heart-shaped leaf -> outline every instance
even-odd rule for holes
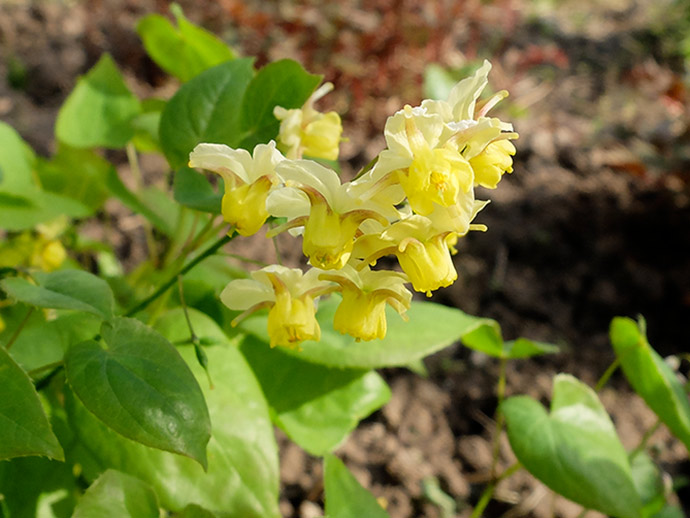
[[[106,424],[124,436],[146,445],[192,457],[206,467],[206,445],[210,437],[210,421],[203,394],[195,378],[175,348],[160,334],[135,319],[117,318],[103,324],[101,333],[107,349],[93,339],[71,347],[64,359],[68,381],[85,406]]]
[[[32,284],[26,280],[18,277],[3,279],[0,283],[0,287],[10,296],[14,299],[29,305],[46,308],[65,309],[84,311],[97,315],[105,319],[112,317],[113,313],[114,299],[111,289],[105,281],[94,275],[81,270],[60,270],[55,272],[35,274],[38,285]]]
[[[140,480],[124,473],[114,470],[107,470],[89,487],[79,501],[71,518],[156,518],[160,516],[156,494],[151,487]]]
[[[205,473],[197,463],[188,458],[147,447],[116,434],[97,419],[68,391],[66,401],[70,427],[76,431],[78,445],[78,461],[83,465],[87,479],[93,479],[107,467],[124,471],[150,484],[155,490],[164,508],[178,512],[193,503],[227,518],[278,518],[278,462],[277,447],[267,405],[261,390],[251,370],[237,348],[209,318],[191,309],[189,315],[197,335],[217,344],[203,348],[208,358],[208,370],[215,387],[210,388],[206,374],[200,365],[191,346],[180,346],[180,353],[198,380],[205,395],[211,417],[213,434],[208,445],[208,469]],[[180,308],[165,314],[156,324],[158,330],[170,341],[177,342],[188,340],[190,333]]]
[[[683,442],[690,451],[690,401],[681,383],[671,369],[650,345],[640,325],[628,318],[618,317],[613,319],[610,330],[610,337],[615,351],[626,377],[634,389],[668,427],[674,435]]]
[[[559,374],[555,377],[550,415],[540,403],[527,396],[518,396],[507,399],[499,408],[505,417],[510,444],[517,458],[530,473],[556,492],[584,506],[620,518],[639,518],[642,505],[634,485],[628,457],[605,410],[593,390],[570,375]]]
[[[35,389],[28,376],[10,356],[4,347],[0,346],[0,385],[2,392],[0,399],[0,460],[22,456],[41,455],[60,460],[64,460],[63,451],[51,428]]]

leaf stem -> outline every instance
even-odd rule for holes
[[[212,390],[214,387],[208,368],[208,359],[203,349],[202,348],[198,337],[194,331],[185,300],[182,279],[182,275],[178,275],[177,279],[178,283],[179,295],[181,304],[188,328],[190,332],[190,341],[194,347],[196,356],[199,363],[206,373],[210,389]]]
[[[178,276],[182,276],[206,258],[214,254],[216,251],[229,242],[237,235],[232,231],[222,237],[193,259],[183,267],[167,281],[159,287],[156,291],[127,311],[124,316],[129,317],[134,315],[148,306],[152,302],[162,295],[172,286],[177,282]]]
[[[479,500],[472,513],[471,518],[480,518],[486,507],[491,500],[493,496],[495,489],[500,482],[509,477],[522,467],[520,463],[516,462],[504,471],[503,473],[490,483],[487,486],[484,490]]]
[[[26,314],[7,343],[5,346],[5,348],[8,352],[12,346],[15,342],[28,321],[32,314],[35,308],[30,307]]]
[[[618,356],[606,370],[598,381],[595,387],[595,392],[600,392],[612,375],[620,365],[620,360]]]
[[[634,457],[645,449],[647,444],[652,436],[658,429],[661,426],[662,422],[660,418],[657,418],[656,422],[652,427],[647,430],[641,439],[639,444],[629,453],[629,459],[633,459]]]
[[[126,154],[129,164],[131,170],[136,182],[137,192],[141,193],[144,186],[143,177],[139,163],[135,145],[131,141],[126,144]],[[157,253],[156,244],[153,234],[151,223],[145,218],[143,224],[148,251],[154,265],[155,266],[159,266],[159,258]]]

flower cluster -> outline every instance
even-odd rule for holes
[[[340,292],[343,296],[334,318],[334,329],[363,341],[386,336],[385,305],[390,305],[404,318],[413,294],[404,286],[409,283],[415,291],[426,293],[451,285],[458,277],[451,256],[458,238],[473,230],[486,230],[471,221],[488,202],[475,199],[475,187],[495,188],[505,172],[512,172],[512,156],[516,151],[510,140],[518,137],[509,124],[487,116],[488,111],[508,94],[504,90],[483,101],[479,100],[491,66],[487,60],[474,75],[457,83],[446,101],[426,100],[418,107],[406,106],[389,118],[385,126],[386,149],[379,154],[372,167],[352,181],[343,183],[334,171],[308,158],[337,159],[341,132],[340,118],[334,112],[323,114],[315,110],[312,103],[333,87],[328,84],[316,91],[301,110],[275,109],[275,116],[281,120],[278,151],[274,142],[258,145],[251,156],[247,151],[214,144],[199,144],[190,155],[190,166],[217,172],[225,181],[222,215],[242,235],[254,234],[271,215],[286,221],[268,232],[269,237],[287,230],[303,237],[302,249],[311,266],[307,272],[274,265],[252,273],[251,279],[234,280],[223,290],[222,300],[230,309],[245,310],[238,319],[261,308],[269,308],[268,327],[271,344],[298,347],[301,341],[320,339],[315,300],[328,293]],[[380,257],[395,255],[403,273],[372,268]]]

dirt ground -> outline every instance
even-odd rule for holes
[[[514,170],[489,197],[493,200],[477,219],[490,229],[462,239],[456,259],[459,281],[434,296],[435,301],[498,320],[507,338],[523,336],[561,345],[560,355],[509,364],[507,394],[525,393],[547,402],[553,374],[566,371],[593,385],[614,358],[607,337],[608,324],[615,315],[646,317],[650,341],[662,355],[689,352],[690,336],[690,112],[687,100],[688,65],[679,54],[677,18],[684,2],[641,0],[442,1],[392,0],[321,2],[304,0],[187,2],[179,2],[192,20],[211,29],[244,54],[258,56],[258,65],[283,57],[292,57],[336,84],[322,106],[341,112],[348,141],[341,152],[347,174],[365,164],[384,147],[382,130],[386,117],[406,103],[415,104],[422,98],[423,72],[429,62],[457,68],[485,57],[492,61],[491,88],[509,90],[512,96],[501,104],[497,116],[513,122],[520,136]],[[360,481],[385,501],[392,517],[446,517],[425,493],[422,481],[432,479],[458,503],[457,516],[468,517],[489,477],[497,369],[495,362],[456,345],[427,360],[427,379],[400,368],[383,371],[394,393],[388,406],[365,420],[338,452]],[[107,50],[123,69],[132,88],[142,96],[171,94],[175,87],[146,57],[133,27],[145,12],[166,12],[167,1],[101,0],[2,0],[0,7],[0,115],[42,154],[50,154],[55,113],[77,79]],[[309,518],[322,515],[321,463],[281,437],[282,513],[287,517]],[[501,485],[484,516],[577,517],[581,508],[553,495],[523,472]],[[601,394],[626,447],[633,448],[656,419],[617,373]],[[690,476],[687,451],[662,428],[652,437],[662,465],[670,474]],[[514,461],[505,438],[501,444],[501,466]],[[690,491],[685,487],[678,494],[690,513]],[[128,245],[125,262],[144,252]]]

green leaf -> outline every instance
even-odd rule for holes
[[[390,389],[376,372],[357,369],[339,369],[311,363],[289,355],[281,349],[271,348],[268,344],[253,337],[248,337],[241,342],[240,349],[256,374],[274,414],[274,421],[293,440],[312,455],[320,456],[335,449],[357,425],[359,421],[390,400]]]
[[[378,503],[373,495],[361,486],[343,463],[336,457],[330,454],[325,456],[324,464],[325,511],[328,518],[390,518],[388,514]]]
[[[321,327],[322,334],[320,342],[307,341],[301,344],[302,351],[286,350],[289,354],[311,362],[342,368],[354,368],[369,369],[390,366],[405,366],[453,343],[477,326],[483,323],[484,319],[468,315],[459,310],[433,303],[413,301],[408,314],[409,322],[404,321],[392,308],[387,308],[388,331],[385,339],[381,340],[355,342],[353,338],[333,330],[332,323],[335,312],[340,300],[340,296],[333,296],[320,302],[317,317]],[[263,313],[246,319],[240,327],[268,342],[266,326],[267,318]]]
[[[610,334],[611,341],[624,373],[633,388],[668,427],[675,436],[683,442],[690,451],[690,402],[682,384],[671,369],[649,344],[644,332],[631,318],[615,317],[611,323]]]
[[[68,380],[72,388],[87,408],[106,424],[124,436],[146,445],[188,456],[206,467],[206,445],[210,437],[210,422],[203,394],[193,375],[175,348],[160,334],[135,319],[116,318],[103,324],[101,331],[107,350],[94,340],[72,346],[65,357],[65,367]]]
[[[256,144],[265,143],[277,137],[280,123],[273,114],[274,106],[281,106],[287,109],[301,108],[321,81],[323,76],[309,74],[298,62],[288,59],[284,59],[269,64],[262,68],[252,80],[247,89],[241,108],[241,127],[245,135],[241,147],[252,149]]]
[[[631,465],[633,481],[641,501],[644,506],[644,516],[652,516],[656,513],[662,510],[666,503],[666,492],[662,472],[646,452],[641,451],[635,454],[631,459]]]
[[[500,326],[496,321],[489,319],[482,319],[477,327],[467,333],[462,335],[461,341],[466,347],[486,354],[498,358],[504,357],[504,344],[501,331]]]
[[[513,341],[508,341],[504,343],[504,353],[508,359],[521,359],[546,354],[551,354],[558,353],[560,350],[558,346],[548,343],[535,341],[524,338],[519,338]]]
[[[106,178],[113,165],[92,150],[72,148],[64,144],[59,144],[57,153],[49,160],[39,160],[37,166],[37,173],[44,189],[78,201],[93,212],[100,208],[108,196],[108,190],[106,186]]]
[[[162,113],[159,132],[163,151],[172,168],[177,169],[188,164],[190,153],[197,144],[204,142],[225,144],[235,148],[242,141],[240,126],[240,104],[246,89],[253,76],[253,59],[243,58],[220,64],[203,72],[182,86],[174,96],[170,99]]]
[[[24,326],[16,338],[10,351],[12,358],[27,372],[61,361],[69,346],[92,337],[98,333],[102,318],[93,314],[81,312],[75,312],[61,315],[57,318],[46,321],[44,313],[40,311],[33,311],[25,322],[26,316],[30,308],[23,304],[16,304],[3,311],[3,318],[8,326],[0,335],[0,342],[7,342],[24,320]],[[48,371],[39,374],[45,375]]]
[[[221,214],[221,202],[223,195],[223,187],[221,182],[218,192],[213,188],[206,176],[187,167],[183,166],[176,171],[173,186],[175,200],[181,204],[196,210],[217,214]]]
[[[642,506],[633,482],[630,464],[626,453],[617,436],[614,426],[593,390],[570,375],[559,374],[555,377],[550,415],[540,403],[527,396],[518,396],[507,399],[499,408],[505,417],[509,441],[517,458],[530,473],[554,491],[586,507],[620,518],[639,518]]]
[[[55,272],[45,273],[38,273],[34,276],[40,285],[35,285],[22,278],[17,277],[0,280],[0,287],[15,300],[37,307],[76,310],[89,312],[106,319],[112,317],[114,301],[112,291],[106,282],[93,274],[80,270],[60,270]]]
[[[4,347],[0,347],[0,387],[2,387],[2,396],[0,400],[0,460],[21,456],[42,455],[58,460],[64,460],[64,453],[48,422],[37,394],[28,376],[10,356]]]
[[[188,81],[205,70],[226,61],[234,59],[235,55],[227,45],[213,34],[200,27],[193,24],[186,19],[180,7],[176,4],[172,4],[170,8],[176,19],[179,28],[174,27],[167,18],[156,14],[147,15],[139,21],[136,28],[137,32],[142,39],[145,49],[154,62],[167,72],[183,81]]]
[[[433,63],[427,66],[424,71],[423,82],[423,86],[424,96],[429,99],[442,100],[448,99],[450,92],[458,81],[456,77],[445,68],[437,64]]]
[[[71,518],[75,504],[75,497],[78,493],[75,483],[75,478],[69,463],[50,460],[44,457],[22,457],[0,462],[0,492],[3,496],[0,500],[0,515],[4,518]]]
[[[101,470],[112,468],[124,471],[150,484],[156,491],[164,508],[179,512],[192,502],[227,518],[278,518],[278,491],[279,487],[277,446],[265,399],[251,370],[237,348],[208,317],[192,310],[190,316],[196,335],[213,339],[218,344],[203,348],[208,358],[209,372],[215,386],[210,389],[206,374],[197,361],[193,347],[183,346],[178,349],[202,387],[211,417],[213,434],[207,448],[209,461],[207,473],[191,459],[146,447],[118,435],[99,421],[68,393],[66,401],[70,424],[82,445],[78,459],[86,468],[88,457],[100,467],[98,471],[85,472],[86,478],[94,478]],[[166,313],[155,326],[169,341],[177,342],[189,339],[189,331],[180,309]]]
[[[98,62],[86,75],[79,79],[76,86],[65,101],[58,114],[55,131],[57,139],[73,147],[82,148],[96,147],[123,148],[135,133],[130,122],[141,112],[140,101],[129,91],[117,66],[108,54],[104,54]]]
[[[472,349],[494,357],[508,359],[519,359],[526,358],[538,355],[555,353],[559,351],[558,347],[551,344],[529,340],[525,338],[519,338],[513,341],[508,341],[504,342],[499,324],[495,321],[490,319],[483,319],[483,322],[475,329],[462,336],[462,341],[464,345]]]
[[[115,470],[107,470],[89,487],[79,501],[74,511],[73,518],[91,518],[95,517],[104,518],[159,518],[158,502],[155,494],[151,487],[136,478]]]
[[[40,223],[49,221],[63,215],[72,218],[82,218],[90,215],[91,211],[81,203],[67,197],[41,190],[36,187],[32,189],[23,189],[21,193],[7,192],[0,192],[0,228],[11,231],[19,231],[33,228]]]
[[[21,192],[26,189],[30,189],[36,186],[33,170],[36,159],[35,153],[31,148],[19,135],[13,128],[0,120],[0,189],[17,192]]]

